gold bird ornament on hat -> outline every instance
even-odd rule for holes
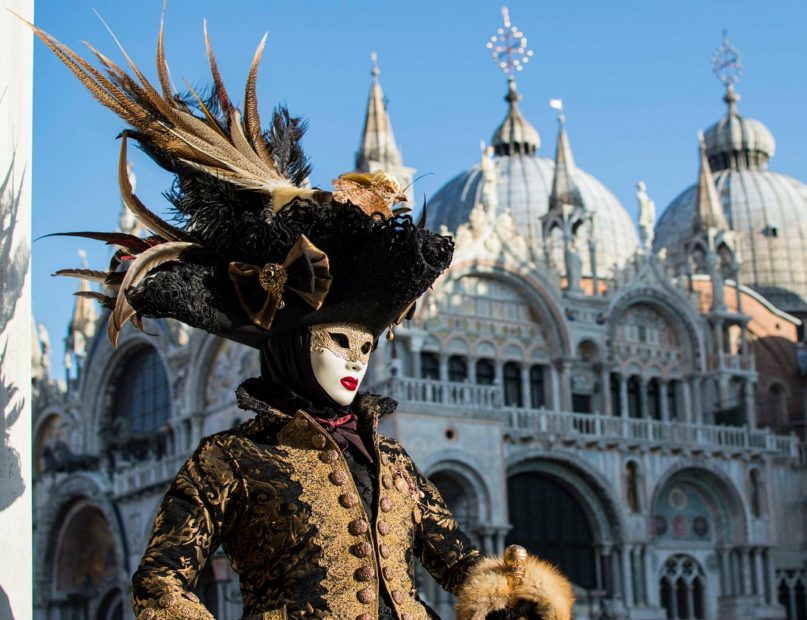
[[[372,173],[359,173],[355,172],[343,174],[333,181],[334,192],[332,197],[333,201],[342,204],[352,203],[357,206],[365,213],[371,216],[378,213],[386,220],[394,215],[392,206],[398,203],[408,201],[398,181],[380,169]]]

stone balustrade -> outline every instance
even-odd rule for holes
[[[554,410],[505,407],[501,387],[436,381],[397,376],[381,388],[399,401],[403,411],[443,413],[502,420],[508,436],[522,439],[531,437],[562,441],[581,441],[606,447],[610,445],[629,445],[657,449],[680,449],[730,454],[743,453],[765,453],[799,462],[801,448],[796,437],[778,435],[767,429],[752,429],[746,426],[711,425],[674,421],[666,422],[649,418],[629,418],[597,414],[564,412]]]

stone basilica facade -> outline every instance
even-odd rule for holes
[[[592,176],[575,167],[570,138],[561,115],[554,157],[539,155],[540,135],[521,113],[516,85],[510,80],[506,116],[476,165],[447,182],[428,205],[429,226],[453,232],[457,247],[452,267],[422,300],[412,321],[379,347],[364,385],[397,398],[401,406],[381,431],[399,438],[425,473],[436,483],[466,530],[486,552],[497,553],[514,541],[559,564],[574,582],[578,597],[576,618],[798,619],[807,617],[807,468],[802,317],[806,317],[807,185],[766,169],[776,143],[762,123],[740,116],[733,85],[726,91],[727,113],[702,138],[695,182],[672,203],[654,227],[655,208],[641,183],[639,233],[619,200]],[[65,387],[48,378],[47,334],[36,335],[34,433],[35,618],[118,620],[129,618],[128,583],[144,549],[158,503],[174,475],[202,437],[243,421],[232,394],[240,380],[260,373],[255,352],[169,321],[146,321],[146,334],[125,330],[116,353],[105,337],[104,320],[86,299],[78,298],[68,333],[70,378]],[[408,183],[414,171],[403,164],[375,71],[356,165],[359,170],[384,169]],[[240,618],[238,582],[223,554],[213,556],[202,573],[196,590],[219,620]],[[423,575],[421,596],[445,618],[453,617],[451,599]]]

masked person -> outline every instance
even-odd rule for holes
[[[419,560],[444,588],[458,594],[458,617],[570,619],[573,600],[570,584],[552,567],[513,548],[507,558],[483,558],[457,526],[440,495],[397,442],[377,434],[378,421],[397,407],[392,399],[358,392],[379,336],[412,314],[415,302],[450,264],[453,240],[426,230],[393,206],[405,198],[396,182],[384,173],[343,175],[334,181],[334,193],[302,187],[311,171],[299,145],[305,126],[281,107],[275,112],[268,132],[261,127],[254,90],[261,45],[251,67],[241,112],[234,107],[222,83],[206,36],[214,93],[207,101],[193,92],[183,97],[170,90],[161,27],[157,58],[160,93],[130,61],[133,78],[100,53],[101,72],[47,34],[31,27],[105,107],[112,109],[132,127],[123,133],[118,174],[124,203],[153,234],[144,239],[120,233],[80,233],[120,246],[103,280],[116,295],[94,294],[110,311],[108,333],[113,345],[127,320],[139,328],[143,317],[172,319],[254,347],[261,358],[261,377],[246,380],[237,390],[237,403],[255,416],[232,429],[205,438],[178,473],[159,507],[149,544],[132,583],[132,607],[140,620],[212,618],[192,592],[205,561],[220,545],[240,579],[245,619],[315,618],[409,620],[438,617],[417,597],[414,564]],[[126,149],[129,136],[176,180],[169,196],[181,224],[172,225],[153,214],[133,194],[126,175]],[[65,275],[88,275],[67,269]]]

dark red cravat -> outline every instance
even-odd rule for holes
[[[332,437],[340,447],[343,452],[352,446],[362,454],[370,463],[374,462],[363,441],[358,432],[358,418],[356,414],[351,412],[344,416],[333,419],[313,417]]]

